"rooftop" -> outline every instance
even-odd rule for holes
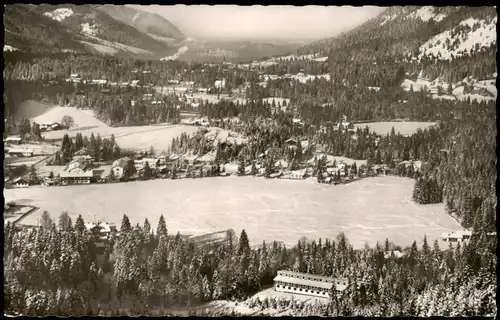
[[[334,282],[337,290],[342,291],[347,288],[348,281],[345,279],[338,279],[330,277],[325,276],[315,275],[305,273],[301,273],[289,271],[278,271],[278,276],[274,278],[274,281],[279,281],[293,283],[301,285],[305,285],[317,287],[325,289],[330,289]]]

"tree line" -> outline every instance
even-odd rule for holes
[[[276,242],[255,247],[250,246],[249,236],[243,229],[237,240],[230,231],[223,243],[206,245],[193,242],[179,235],[168,234],[165,217],[161,216],[155,230],[146,217],[143,225],[133,225],[127,216],[123,216],[119,235],[113,232],[108,243],[99,242],[99,235],[86,229],[81,214],[74,223],[66,212],[55,222],[45,211],[39,228],[18,230],[8,222],[4,233],[5,271],[5,311],[10,314],[23,314],[33,316],[56,315],[166,315],[173,306],[189,307],[212,300],[242,300],[272,284],[278,270],[289,270],[327,276],[346,278],[350,286],[338,297],[334,295],[328,304],[307,307],[273,299],[261,302],[249,301],[249,305],[273,308],[284,304],[303,315],[347,316],[358,315],[402,316],[447,315],[491,315],[496,313],[495,294],[496,275],[495,242],[479,232],[469,243],[442,250],[436,240],[432,246],[424,236],[420,249],[415,241],[410,247],[402,248],[390,242],[354,249],[344,234],[340,234],[334,239],[301,241],[289,248]],[[401,258],[386,253],[393,250],[400,250],[403,254]]]

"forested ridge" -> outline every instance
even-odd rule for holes
[[[441,250],[437,242],[430,244],[425,237],[420,249],[415,242],[409,248],[401,248],[391,242],[361,249],[353,249],[345,235],[340,234],[335,238],[308,242],[300,241],[290,249],[275,242],[255,248],[249,246],[248,234],[243,230],[237,241],[230,236],[220,245],[200,245],[168,234],[166,220],[162,215],[154,232],[147,217],[142,225],[133,226],[128,217],[124,215],[118,236],[114,233],[109,243],[98,250],[98,235],[86,230],[84,221],[80,215],[74,224],[66,213],[61,214],[56,224],[47,212],[43,214],[42,227],[16,232],[11,224],[7,224],[4,237],[5,293],[4,308],[7,313],[36,316],[51,315],[167,315],[171,307],[178,306],[186,307],[217,299],[242,299],[271,284],[277,271],[283,269],[349,279],[349,286],[342,296],[333,298],[329,304],[309,306],[268,298],[262,302],[250,301],[249,306],[271,308],[293,308],[298,314],[327,316],[380,315],[418,316],[437,315],[446,316],[469,315],[489,316],[496,314],[495,293],[496,274],[495,269],[495,256],[496,242],[479,233],[467,244]],[[389,250],[402,250],[404,257],[384,256]]]

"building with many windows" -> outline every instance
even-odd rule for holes
[[[334,284],[337,292],[339,294],[347,288],[348,284],[347,279],[337,279],[330,277],[287,271],[278,271],[278,275],[274,279],[274,287],[275,291],[314,296],[316,297],[329,298],[330,296],[329,292]]]
[[[88,165],[82,162],[74,161],[68,165],[65,169],[60,172],[61,185],[76,184],[87,184],[91,183],[92,178],[94,177],[93,170],[88,168]]]

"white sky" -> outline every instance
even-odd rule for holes
[[[131,5],[138,8],[161,15],[178,27],[186,36],[196,38],[236,38],[304,40],[309,40],[335,36],[339,33],[351,29],[382,12],[386,8],[369,6],[358,7],[346,6],[339,7],[333,6],[305,6],[301,7],[291,6],[252,6],[218,5],[214,6],[202,5],[181,5],[167,6],[151,5],[147,6]]]

